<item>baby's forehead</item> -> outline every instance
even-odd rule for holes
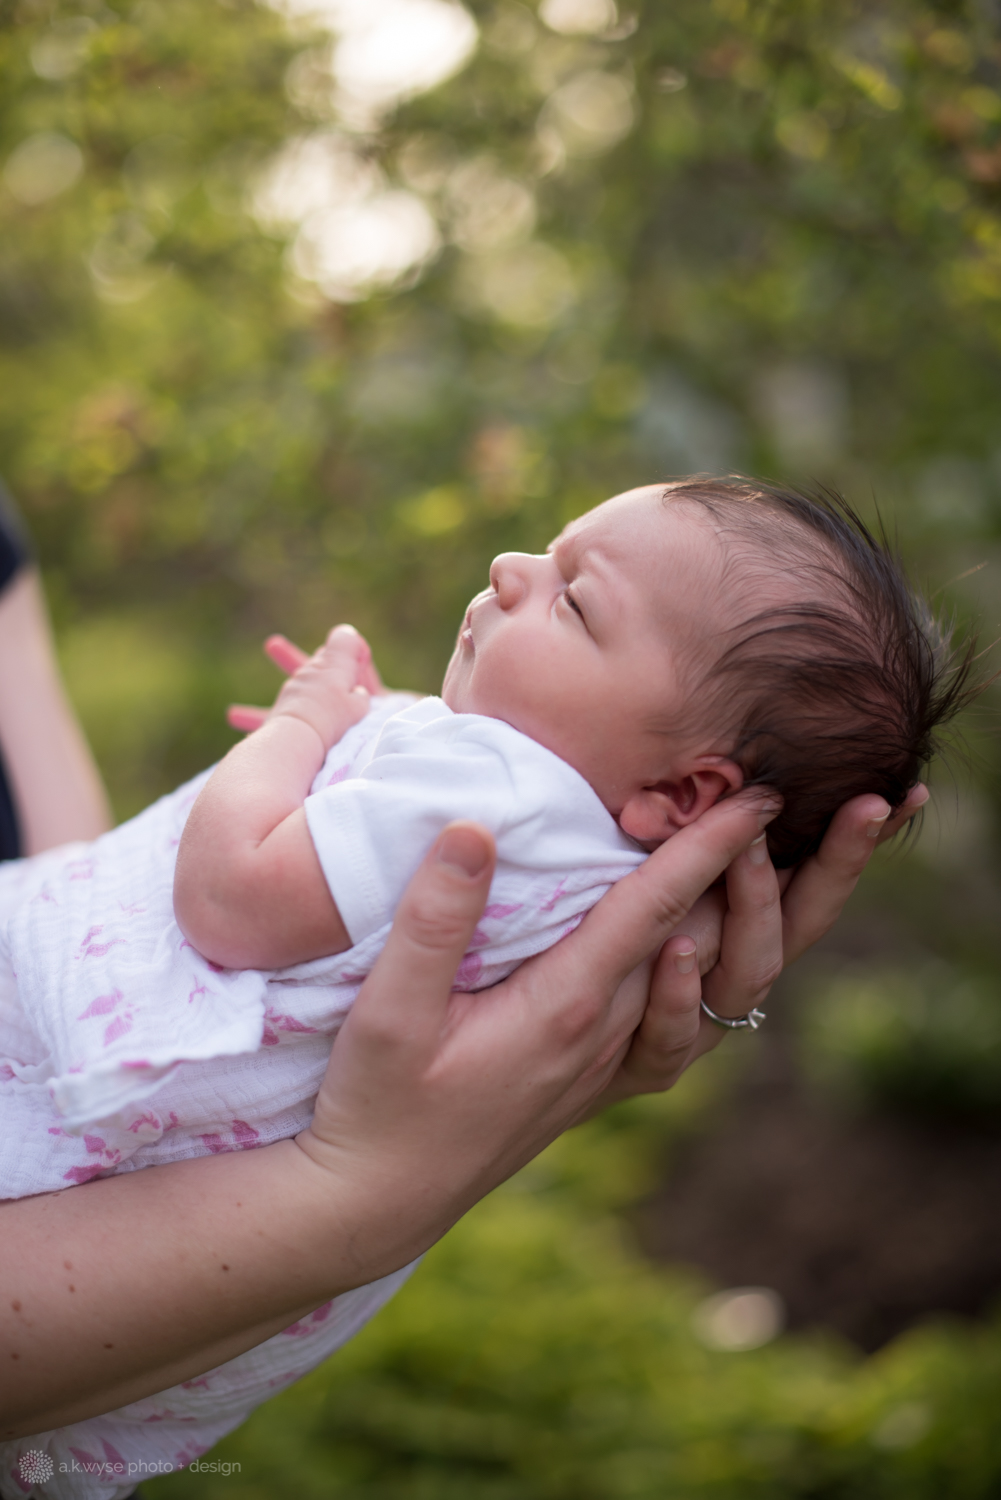
[[[562,561],[607,563],[614,571],[634,580],[646,580],[652,587],[671,578],[676,585],[683,577],[698,578],[707,586],[720,571],[722,553],[719,538],[707,514],[683,498],[676,499],[661,485],[639,487],[615,496],[568,523],[548,547]]]
[[[656,520],[666,506],[664,486],[642,486],[612,497],[568,522],[547,547],[550,552],[557,548],[578,550],[584,545],[603,545],[618,551],[636,539],[638,531],[648,532],[651,519]]]
[[[583,580],[582,603],[597,599],[606,614],[637,631],[644,628],[684,649],[704,648],[707,637],[717,634],[723,617],[730,612],[724,601],[728,560],[715,528],[701,507],[665,494],[664,486],[644,486],[617,496],[568,524],[550,548],[568,581]]]

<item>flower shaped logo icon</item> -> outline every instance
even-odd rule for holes
[[[53,1477],[54,1469],[53,1463],[48,1454],[40,1450],[30,1449],[21,1455],[18,1465],[19,1473],[23,1482],[28,1485],[43,1484]]]

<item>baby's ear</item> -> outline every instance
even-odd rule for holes
[[[740,789],[743,783],[743,773],[735,763],[722,757],[702,757],[675,780],[665,780],[639,790],[629,798],[618,818],[619,825],[625,833],[643,845],[657,846],[694,821],[723,796]]]

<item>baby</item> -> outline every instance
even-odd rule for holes
[[[719,799],[752,782],[769,783],[785,800],[767,838],[777,864],[794,864],[815,849],[834,811],[852,795],[875,791],[898,806],[932,750],[932,733],[966,699],[967,666],[954,671],[892,557],[844,506],[740,481],[692,480],[629,491],[570,524],[545,555],[502,554],[464,618],[439,699],[379,693],[364,641],[344,626],[285,684],[267,720],[215,768],[91,845],[54,851],[0,871],[0,1197],[24,1196],[183,1157],[260,1146],[304,1129],[338,1027],[385,941],[397,900],[443,824],[462,816],[487,824],[498,841],[498,865],[489,901],[456,985],[481,990],[571,930],[610,886]],[[0,1489],[27,1494],[18,1466],[22,1450],[45,1449],[56,1468],[45,1495],[125,1497],[151,1465],[181,1467],[242,1421],[257,1403],[322,1360],[374,1313],[411,1268],[347,1294],[222,1368],[119,1411],[0,1448]]]

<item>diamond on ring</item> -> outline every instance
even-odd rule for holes
[[[752,1008],[747,1014],[737,1017],[726,1017],[719,1015],[709,1008],[705,1001],[700,1001],[701,1009],[709,1019],[717,1025],[727,1030],[740,1029],[758,1030],[766,1019],[766,1013],[758,1008]]]

